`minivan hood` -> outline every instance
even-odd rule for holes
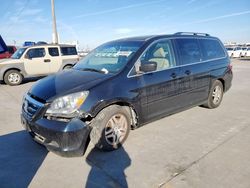
[[[68,94],[87,90],[96,85],[113,76],[112,74],[104,74],[96,72],[83,71],[73,69],[69,70],[62,71],[58,73],[44,78],[35,83],[30,90],[29,93],[35,97],[44,101],[49,102],[53,101],[54,99]]]

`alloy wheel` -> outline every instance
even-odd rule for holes
[[[21,79],[19,74],[15,73],[12,73],[8,75],[8,81],[13,84],[16,84],[20,82],[20,78]]]
[[[118,144],[123,142],[126,136],[126,134],[128,130],[128,123],[126,118],[125,115],[119,113],[112,116],[108,122],[105,127],[105,138],[108,144],[112,145],[113,146],[118,145]]]
[[[214,89],[212,95],[213,99],[213,103],[216,105],[219,103],[222,97],[222,88],[221,87],[217,85]]]

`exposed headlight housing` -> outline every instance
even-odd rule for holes
[[[81,105],[83,104],[87,97],[89,93],[89,91],[82,91],[84,92],[80,92],[67,95],[56,99],[52,102],[50,106],[47,110],[46,112],[46,116],[63,117],[68,118],[75,117],[75,115],[80,111],[78,111]]]

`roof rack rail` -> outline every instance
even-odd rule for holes
[[[210,35],[206,33],[202,33],[190,32],[176,32],[178,33],[174,33],[174,35],[185,35],[183,34],[192,35],[197,35],[206,36],[210,36]]]

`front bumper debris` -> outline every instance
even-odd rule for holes
[[[24,114],[22,113],[21,117],[21,121],[25,129],[30,133],[34,140],[43,145],[50,151],[62,156],[68,157],[79,156],[84,155],[90,140],[89,136],[90,130],[91,132],[90,126],[86,125],[84,122],[79,119],[75,118],[67,122],[58,121],[54,120],[49,120],[45,118],[42,118],[35,121],[30,121],[26,119]]]

